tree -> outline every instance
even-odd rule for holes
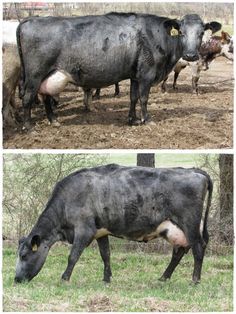
[[[155,166],[155,154],[153,153],[138,153],[137,156],[137,166],[152,167],[154,168]]]
[[[39,215],[45,207],[48,200],[56,183],[63,178],[73,172],[86,167],[91,167],[107,163],[106,155],[100,154],[4,154],[3,171],[4,171],[3,190],[3,234],[11,239],[18,238],[28,233],[36,221]]]
[[[233,154],[220,154],[219,157],[220,181],[220,239],[228,244],[233,244],[233,233],[234,235],[233,228]]]

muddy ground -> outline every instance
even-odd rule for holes
[[[49,126],[46,118],[44,108],[40,105],[33,109],[32,115],[35,126],[32,131],[28,133],[21,131],[21,126],[15,129],[4,130],[3,148],[23,148],[74,149],[107,149],[111,148],[128,149],[181,149],[232,148],[233,142],[233,90],[234,86],[233,75],[233,65],[221,56],[211,64],[209,70],[201,73],[198,96],[191,93],[191,76],[189,67],[182,71],[179,78],[177,92],[172,90],[173,72],[170,76],[167,84],[168,93],[162,94],[159,86],[152,87],[149,99],[148,111],[154,123],[140,126],[128,126],[129,97],[129,81],[125,81],[120,84],[121,93],[119,97],[113,97],[114,91],[114,86],[102,89],[100,100],[93,100],[92,112],[86,113],[83,107],[83,90],[66,91],[60,95],[60,104],[57,109],[58,119],[61,123],[60,127]],[[138,114],[140,109],[138,104]]]

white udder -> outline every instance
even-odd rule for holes
[[[166,240],[172,244],[174,246],[188,247],[188,242],[185,235],[183,231],[169,220],[166,220],[159,225],[155,231],[140,238],[139,240],[144,241],[146,242],[161,236],[161,232],[165,232],[165,236]]]
[[[39,90],[39,94],[44,94],[53,96],[57,95],[64,90],[66,86],[69,82],[73,82],[73,80],[70,74],[64,71],[60,70],[58,70],[48,77],[42,82]]]

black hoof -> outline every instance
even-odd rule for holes
[[[132,126],[138,126],[142,124],[141,120],[139,119],[137,119],[129,118],[129,125]]]
[[[22,128],[22,131],[26,131],[25,132],[29,131],[33,129],[33,125],[29,122],[25,122]]]
[[[59,121],[55,119],[56,120],[54,120],[48,123],[52,126],[55,127],[59,127],[60,126],[60,122]]]

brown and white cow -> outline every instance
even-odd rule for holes
[[[209,69],[209,65],[216,57],[223,56],[229,60],[233,61],[233,38],[226,32],[222,31],[220,36],[208,36],[204,39],[204,37],[200,49],[200,56],[199,60],[191,62],[186,61],[181,58],[176,65],[174,69],[174,77],[173,88],[176,89],[177,81],[179,75],[182,70],[188,66],[190,66],[192,75],[192,92],[198,94],[198,83],[200,76],[201,71],[205,71]],[[166,83],[167,79],[162,82],[162,91],[165,92],[166,90]]]

